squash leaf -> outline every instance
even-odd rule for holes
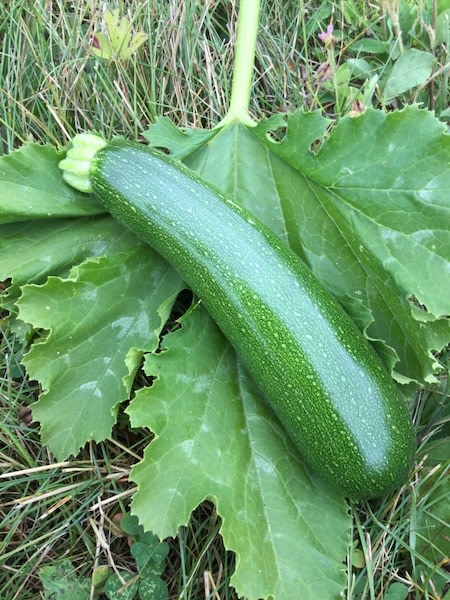
[[[120,402],[128,398],[133,377],[139,365],[143,352],[155,349],[158,344],[159,334],[169,315],[172,304],[180,288],[180,277],[151,249],[139,246],[133,250],[87,261],[72,270],[67,278],[49,277],[44,285],[27,285],[17,303],[21,319],[38,329],[49,331],[36,341],[22,360],[30,377],[40,381],[43,391],[37,403],[33,405],[33,417],[41,423],[42,442],[50,447],[59,458],[77,454],[81,446],[90,440],[102,440],[110,436]]]
[[[241,595],[254,600],[267,597],[316,599],[338,597],[344,583],[343,556],[346,550],[349,523],[346,509],[342,499],[302,465],[293,446],[265,403],[229,345],[204,309],[198,305],[182,319],[182,328],[164,339],[164,352],[146,355],[145,368],[147,374],[159,378],[151,388],[140,390],[127,410],[135,427],[149,427],[157,437],[148,447],[142,462],[134,467],[132,477],[139,487],[131,507],[143,525],[163,538],[176,535],[179,524],[186,524],[193,509],[205,499],[213,500],[222,519],[221,531],[226,547],[237,553],[237,566],[232,582]],[[315,582],[309,590],[306,581]]]
[[[1,184],[0,205],[0,224],[11,222],[34,219],[49,219],[101,214],[105,212],[104,208],[98,202],[68,186],[62,179],[58,164],[64,155],[51,146],[42,146],[31,143],[24,145],[21,149],[1,158],[0,165],[0,180]]]
[[[262,122],[254,129],[236,125],[220,130],[203,145],[197,144],[204,134],[200,132],[195,141],[192,134],[174,134],[166,119],[161,119],[149,129],[147,136],[152,144],[167,147],[210,182],[231,195],[267,224],[302,257],[325,286],[336,296],[374,345],[395,378],[402,384],[434,383],[441,367],[434,356],[450,342],[450,277],[450,231],[446,225],[450,219],[450,136],[445,134],[445,127],[429,112],[414,106],[391,114],[371,109],[357,118],[345,117],[334,127],[319,112],[307,113],[299,111],[284,118],[279,115]],[[189,156],[182,142],[195,148]]]
[[[0,241],[0,281],[11,278],[11,283],[8,288],[8,300],[16,299],[20,294],[20,286],[29,283],[44,283],[49,275],[67,276],[73,265],[77,265],[89,258],[99,257],[105,254],[111,255],[121,251],[128,251],[133,247],[141,246],[144,252],[144,247],[133,234],[116,223],[110,216],[102,215],[95,219],[85,218],[74,218],[42,220],[37,228],[36,222],[31,220],[5,224],[1,227],[2,235]]]

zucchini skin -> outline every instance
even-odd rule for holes
[[[395,385],[372,348],[337,302],[322,286],[303,262],[268,229],[251,215],[202,181],[182,165],[142,144],[115,139],[95,154],[89,174],[93,190],[110,213],[163,256],[181,275],[204,304],[247,368],[307,463],[346,496],[354,500],[377,497],[403,484],[412,465],[415,441],[409,412]]]

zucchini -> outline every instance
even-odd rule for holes
[[[111,214],[161,254],[180,274],[203,303],[246,366],[308,464],[349,498],[357,500],[379,496],[403,484],[412,465],[415,443],[409,412],[396,386],[373,349],[333,297],[322,286],[303,262],[266,227],[253,216],[201,180],[181,164],[144,145],[119,139],[108,142],[90,133],[76,137],[66,159],[60,163],[67,181],[85,191],[92,189]]]

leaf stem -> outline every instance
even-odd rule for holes
[[[230,104],[227,113],[222,121],[218,124],[218,128],[236,121],[244,124],[248,126],[255,126],[256,122],[251,117],[249,113],[249,107],[252,84],[256,45],[258,27],[259,23],[260,0],[241,0],[240,2],[237,26],[237,33],[232,85]]]

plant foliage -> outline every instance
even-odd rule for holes
[[[144,526],[162,537],[173,536],[201,501],[211,499],[222,519],[222,535],[226,546],[238,555],[233,586],[250,600],[269,597],[335,598],[346,584],[343,560],[349,541],[349,517],[344,499],[328,489],[304,466],[232,350],[196,300],[175,325],[170,321],[175,300],[185,286],[176,273],[156,254],[104,214],[95,198],[71,192],[56,173],[56,163],[61,157],[49,147],[30,144],[0,160],[0,279],[10,282],[3,302],[32,339],[24,361],[30,377],[39,381],[43,390],[32,411],[41,425],[42,440],[59,459],[75,454],[86,442],[109,437],[121,404],[132,398],[126,410],[133,426],[153,431],[143,460],[134,467],[131,478],[139,485],[131,509]],[[152,145],[163,147],[258,216],[308,263],[312,270],[339,300],[378,350],[388,368],[408,394],[420,384],[433,382],[442,368],[436,355],[449,341],[449,279],[450,247],[448,190],[450,186],[450,139],[441,123],[430,113],[415,106],[389,114],[371,109],[356,117],[346,116],[335,126],[318,112],[274,116],[253,127],[234,122],[209,131],[179,130],[166,119],[158,120],[146,134]],[[141,365],[147,382],[134,394],[133,381]]]

